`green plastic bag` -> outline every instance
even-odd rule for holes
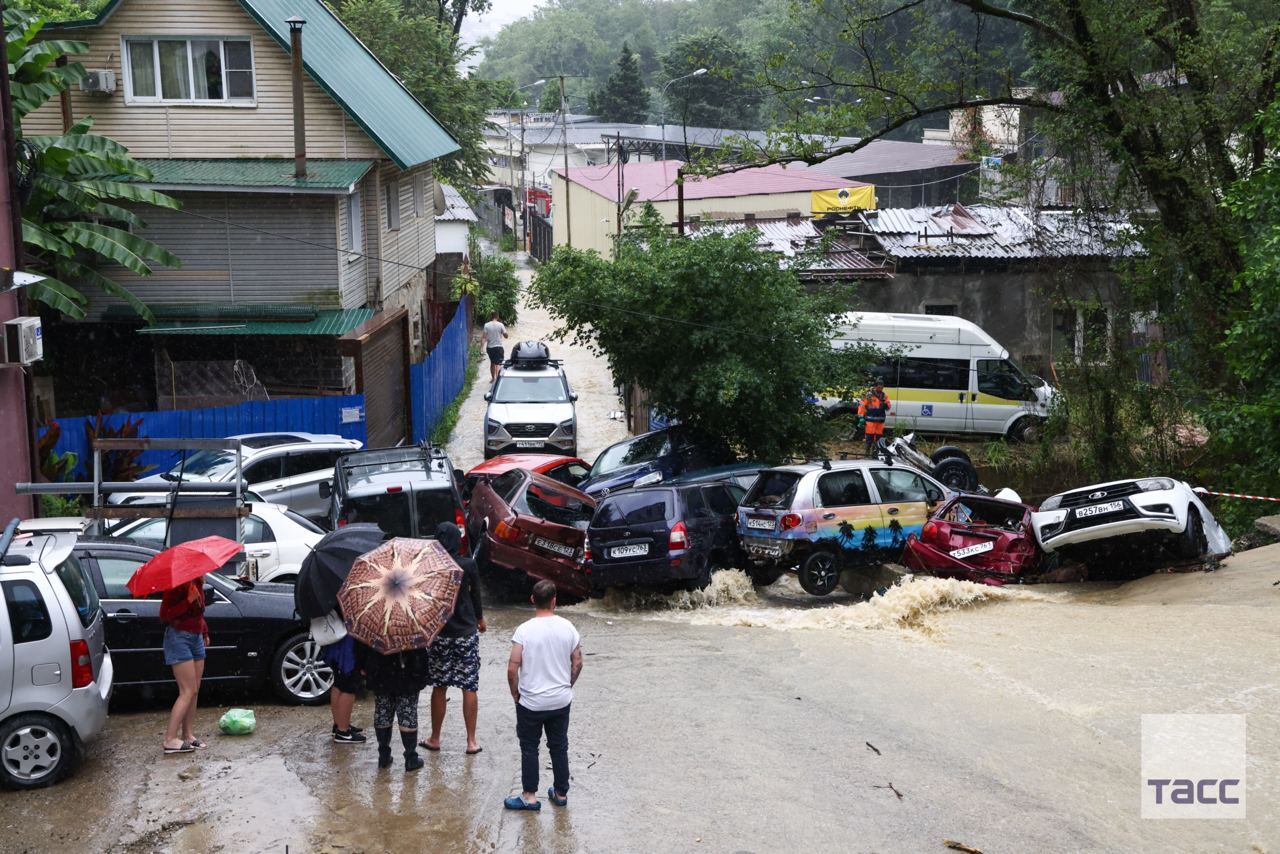
[[[224,714],[219,721],[219,726],[222,732],[229,735],[245,735],[253,733],[256,727],[256,719],[253,710],[233,708]]]

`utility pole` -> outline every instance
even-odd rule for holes
[[[525,113],[521,110],[520,117],[520,155],[521,161],[519,179],[519,184],[521,219],[521,246],[523,250],[528,251],[528,227],[527,220],[529,207],[526,192],[526,184],[525,177],[527,166],[527,153],[525,147]]]
[[[678,234],[682,236],[685,234],[684,193],[684,180],[683,163],[677,170],[676,187],[677,185],[677,204]]]
[[[624,184],[622,145],[620,137],[620,131],[616,135],[616,145],[617,167],[618,176],[617,187],[616,222],[616,234],[620,238],[622,230],[622,223]]]
[[[570,204],[569,157],[567,127],[567,103],[565,95],[565,75],[559,75],[560,102],[562,117],[562,138],[564,165],[564,179],[565,185],[564,210],[566,243],[568,247],[572,249]]]

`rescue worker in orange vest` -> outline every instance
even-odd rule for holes
[[[891,402],[884,388],[883,377],[876,377],[873,388],[869,390],[861,401],[858,408],[859,428],[865,429],[867,456],[874,456],[876,443],[884,435],[885,419],[890,410]]]

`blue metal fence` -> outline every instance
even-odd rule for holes
[[[453,318],[446,326],[437,344],[423,362],[411,366],[411,403],[414,442],[421,442],[429,438],[444,411],[463,388],[469,348],[470,318],[468,297],[458,304]]]
[[[103,417],[103,426],[117,428],[127,420],[140,420],[139,437],[174,438],[220,438],[243,433],[303,431],[314,433],[335,434],[365,442],[364,395],[343,396],[252,401],[230,406],[199,409],[109,414]],[[95,422],[93,417],[57,418],[62,433],[53,451],[59,454],[74,452],[80,457],[76,477],[91,478],[92,457],[84,425]],[[166,470],[178,461],[181,452],[165,451],[146,451],[141,458],[141,464],[157,467],[152,472]]]

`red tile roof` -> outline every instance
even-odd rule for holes
[[[686,176],[684,190],[685,200],[804,192],[866,186],[866,184],[835,176],[821,174],[799,164],[756,167],[708,177]],[[677,196],[675,181],[681,161],[669,160],[624,164],[624,192],[637,189],[637,200],[641,202],[675,200]],[[608,165],[569,168],[568,173],[570,180],[613,202],[618,202],[617,163]],[[564,169],[557,169],[554,174],[563,175]]]

